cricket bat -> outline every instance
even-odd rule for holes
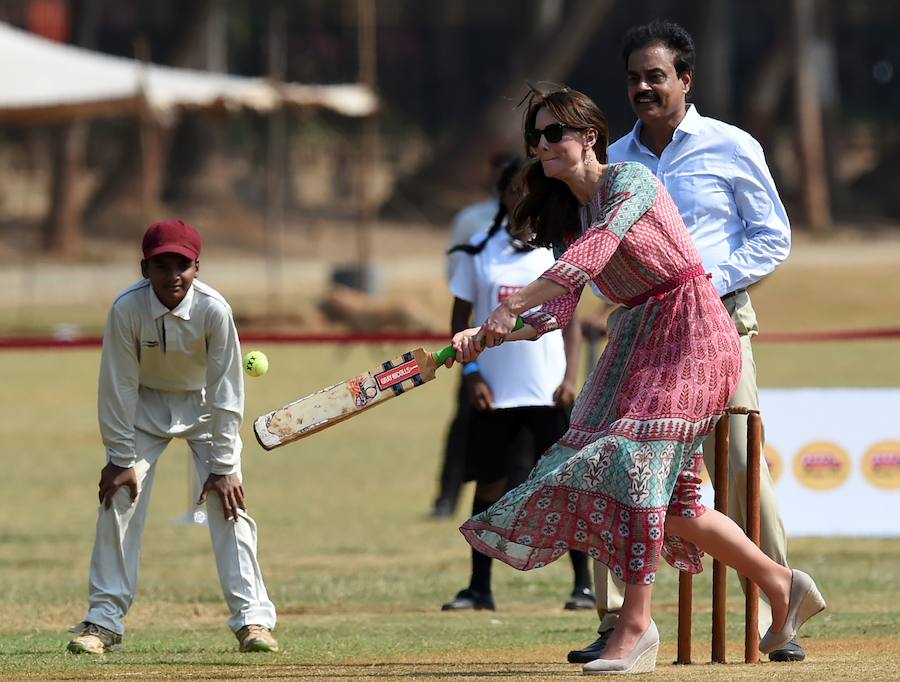
[[[257,418],[254,422],[254,432],[259,443],[265,450],[270,450],[311,435],[359,414],[392,398],[401,395],[434,379],[437,370],[450,358],[455,358],[455,351],[451,345],[438,351],[430,352],[416,348],[351,379],[327,387]],[[520,329],[524,323],[519,317],[513,330]]]

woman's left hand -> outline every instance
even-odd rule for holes
[[[456,353],[455,361],[461,363],[474,362],[483,349],[478,337],[481,328],[469,328],[454,335],[452,339],[452,345]]]
[[[485,347],[494,347],[500,345],[505,340],[506,336],[512,332],[517,320],[517,315],[508,307],[505,301],[497,306],[481,327],[485,340]]]

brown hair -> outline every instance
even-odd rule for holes
[[[578,210],[580,204],[563,181],[545,176],[542,166],[533,149],[526,144],[526,153],[529,158],[523,171],[524,194],[512,213],[514,230],[519,235],[529,238],[534,245],[549,247],[561,247],[570,242],[580,233]],[[608,128],[605,115],[591,99],[582,93],[563,86],[555,86],[543,92],[529,83],[529,92],[523,100],[526,108],[523,118],[523,132],[534,128],[537,114],[544,106],[560,123],[577,130],[594,129],[598,136],[593,148],[599,164],[607,163]]]

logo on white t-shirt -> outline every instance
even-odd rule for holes
[[[498,285],[498,303],[503,301],[522,289],[524,287],[517,285],[504,285],[500,284],[502,285]]]

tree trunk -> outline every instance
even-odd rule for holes
[[[164,173],[163,195],[166,201],[214,200],[222,198],[221,178],[214,168],[222,161],[224,134],[220,120],[202,112],[187,112],[181,114],[175,127],[170,133],[174,142],[165,148],[164,164],[160,171]],[[178,46],[166,62],[174,66],[226,74],[228,68],[227,31],[227,4],[220,1],[198,0],[194,5],[188,28],[183,32]]]
[[[279,321],[284,309],[282,305],[285,213],[285,187],[287,150],[286,135],[286,113],[284,107],[270,113],[267,120],[266,135],[266,174],[265,181],[264,235],[267,287],[267,308],[268,318],[273,321]],[[271,0],[268,4],[267,48],[268,76],[275,81],[284,81],[286,69],[286,44],[287,40],[286,17],[286,6],[283,0]]]
[[[79,187],[83,176],[88,134],[88,121],[78,121],[56,127],[50,134],[50,160],[51,166],[48,211],[42,224],[42,246],[46,252],[68,259],[76,259],[81,255],[84,229],[83,210],[86,198]],[[94,47],[99,5],[93,0],[83,0],[73,3],[75,34],[73,43],[85,47]]]
[[[189,115],[183,123],[186,129],[161,128],[154,122],[138,119],[134,128],[125,134],[119,144],[121,151],[116,161],[107,167],[90,198],[85,212],[87,220],[96,220],[126,204],[141,204],[143,213],[150,207],[157,206],[162,197],[177,199],[187,194],[185,188],[190,177],[202,175],[205,157],[212,146],[206,140],[214,126],[196,124]],[[179,24],[180,35],[168,61],[172,66],[203,68],[219,66],[226,60],[225,39],[224,4],[210,0],[198,0],[188,4]],[[154,56],[148,53],[135,56],[149,62]],[[173,148],[178,157],[169,159]],[[143,157],[134,152],[141,148]]]
[[[82,218],[83,198],[79,197],[78,186],[79,176],[83,170],[87,129],[87,123],[83,121],[56,127],[50,134],[50,150],[51,170],[48,212],[42,224],[42,245],[45,252],[67,259],[77,259],[81,254],[83,242],[83,223]]]
[[[782,30],[759,68],[754,79],[746,90],[747,96],[743,106],[746,113],[745,127],[760,143],[765,148],[770,148],[773,141],[775,114],[784,93],[790,77],[794,55],[791,31]]]
[[[708,0],[706,7],[706,18],[703,30],[701,60],[698,69],[702,86],[698,97],[702,102],[701,113],[723,120],[730,120],[731,116],[733,72],[732,63],[732,40],[730,28],[731,12],[731,0]]]
[[[492,140],[501,139],[506,147],[520,148],[523,144],[520,126],[520,112],[514,108],[525,92],[526,79],[531,78],[542,81],[561,82],[565,80],[614,4],[613,0],[583,0],[575,5],[556,33],[547,36],[548,43],[541,50],[529,46],[530,60],[521,63],[522,67],[510,75],[508,84],[501,95],[492,99],[491,104],[483,116],[485,136],[479,139],[474,139],[462,148],[462,154],[471,159]]]
[[[613,6],[613,0],[582,0],[574,4],[556,31],[548,31],[548,21],[551,26],[558,17],[552,10],[556,0],[543,0],[536,13],[536,24],[532,39],[519,42],[521,53],[510,55],[508,62],[514,66],[504,88],[492,96],[485,97],[485,107],[477,115],[459,118],[440,139],[447,142],[436,145],[431,161],[413,176],[403,179],[394,191],[403,198],[402,204],[412,202],[433,212],[433,217],[441,220],[459,207],[455,196],[444,187],[451,186],[474,190],[472,169],[480,166],[495,152],[521,149],[521,112],[515,107],[525,93],[527,79],[557,82],[564,81]],[[400,201],[390,201],[387,206],[388,210]]]
[[[826,2],[818,10],[818,18],[820,22],[817,50],[819,64],[817,70],[820,100],[822,105],[823,127],[823,137],[830,142],[825,147],[825,162],[828,173],[828,184],[832,206],[836,206],[840,212],[841,203],[846,204],[846,198],[840,183],[839,163],[848,147],[848,140],[841,126],[841,103],[840,80],[838,72],[838,57],[835,41],[835,34],[833,5]]]
[[[795,108],[802,170],[801,182],[806,221],[812,230],[820,232],[831,229],[831,214],[824,146],[821,105],[816,70],[816,58],[814,46],[814,0],[793,0],[793,11],[796,53],[795,60]]]

